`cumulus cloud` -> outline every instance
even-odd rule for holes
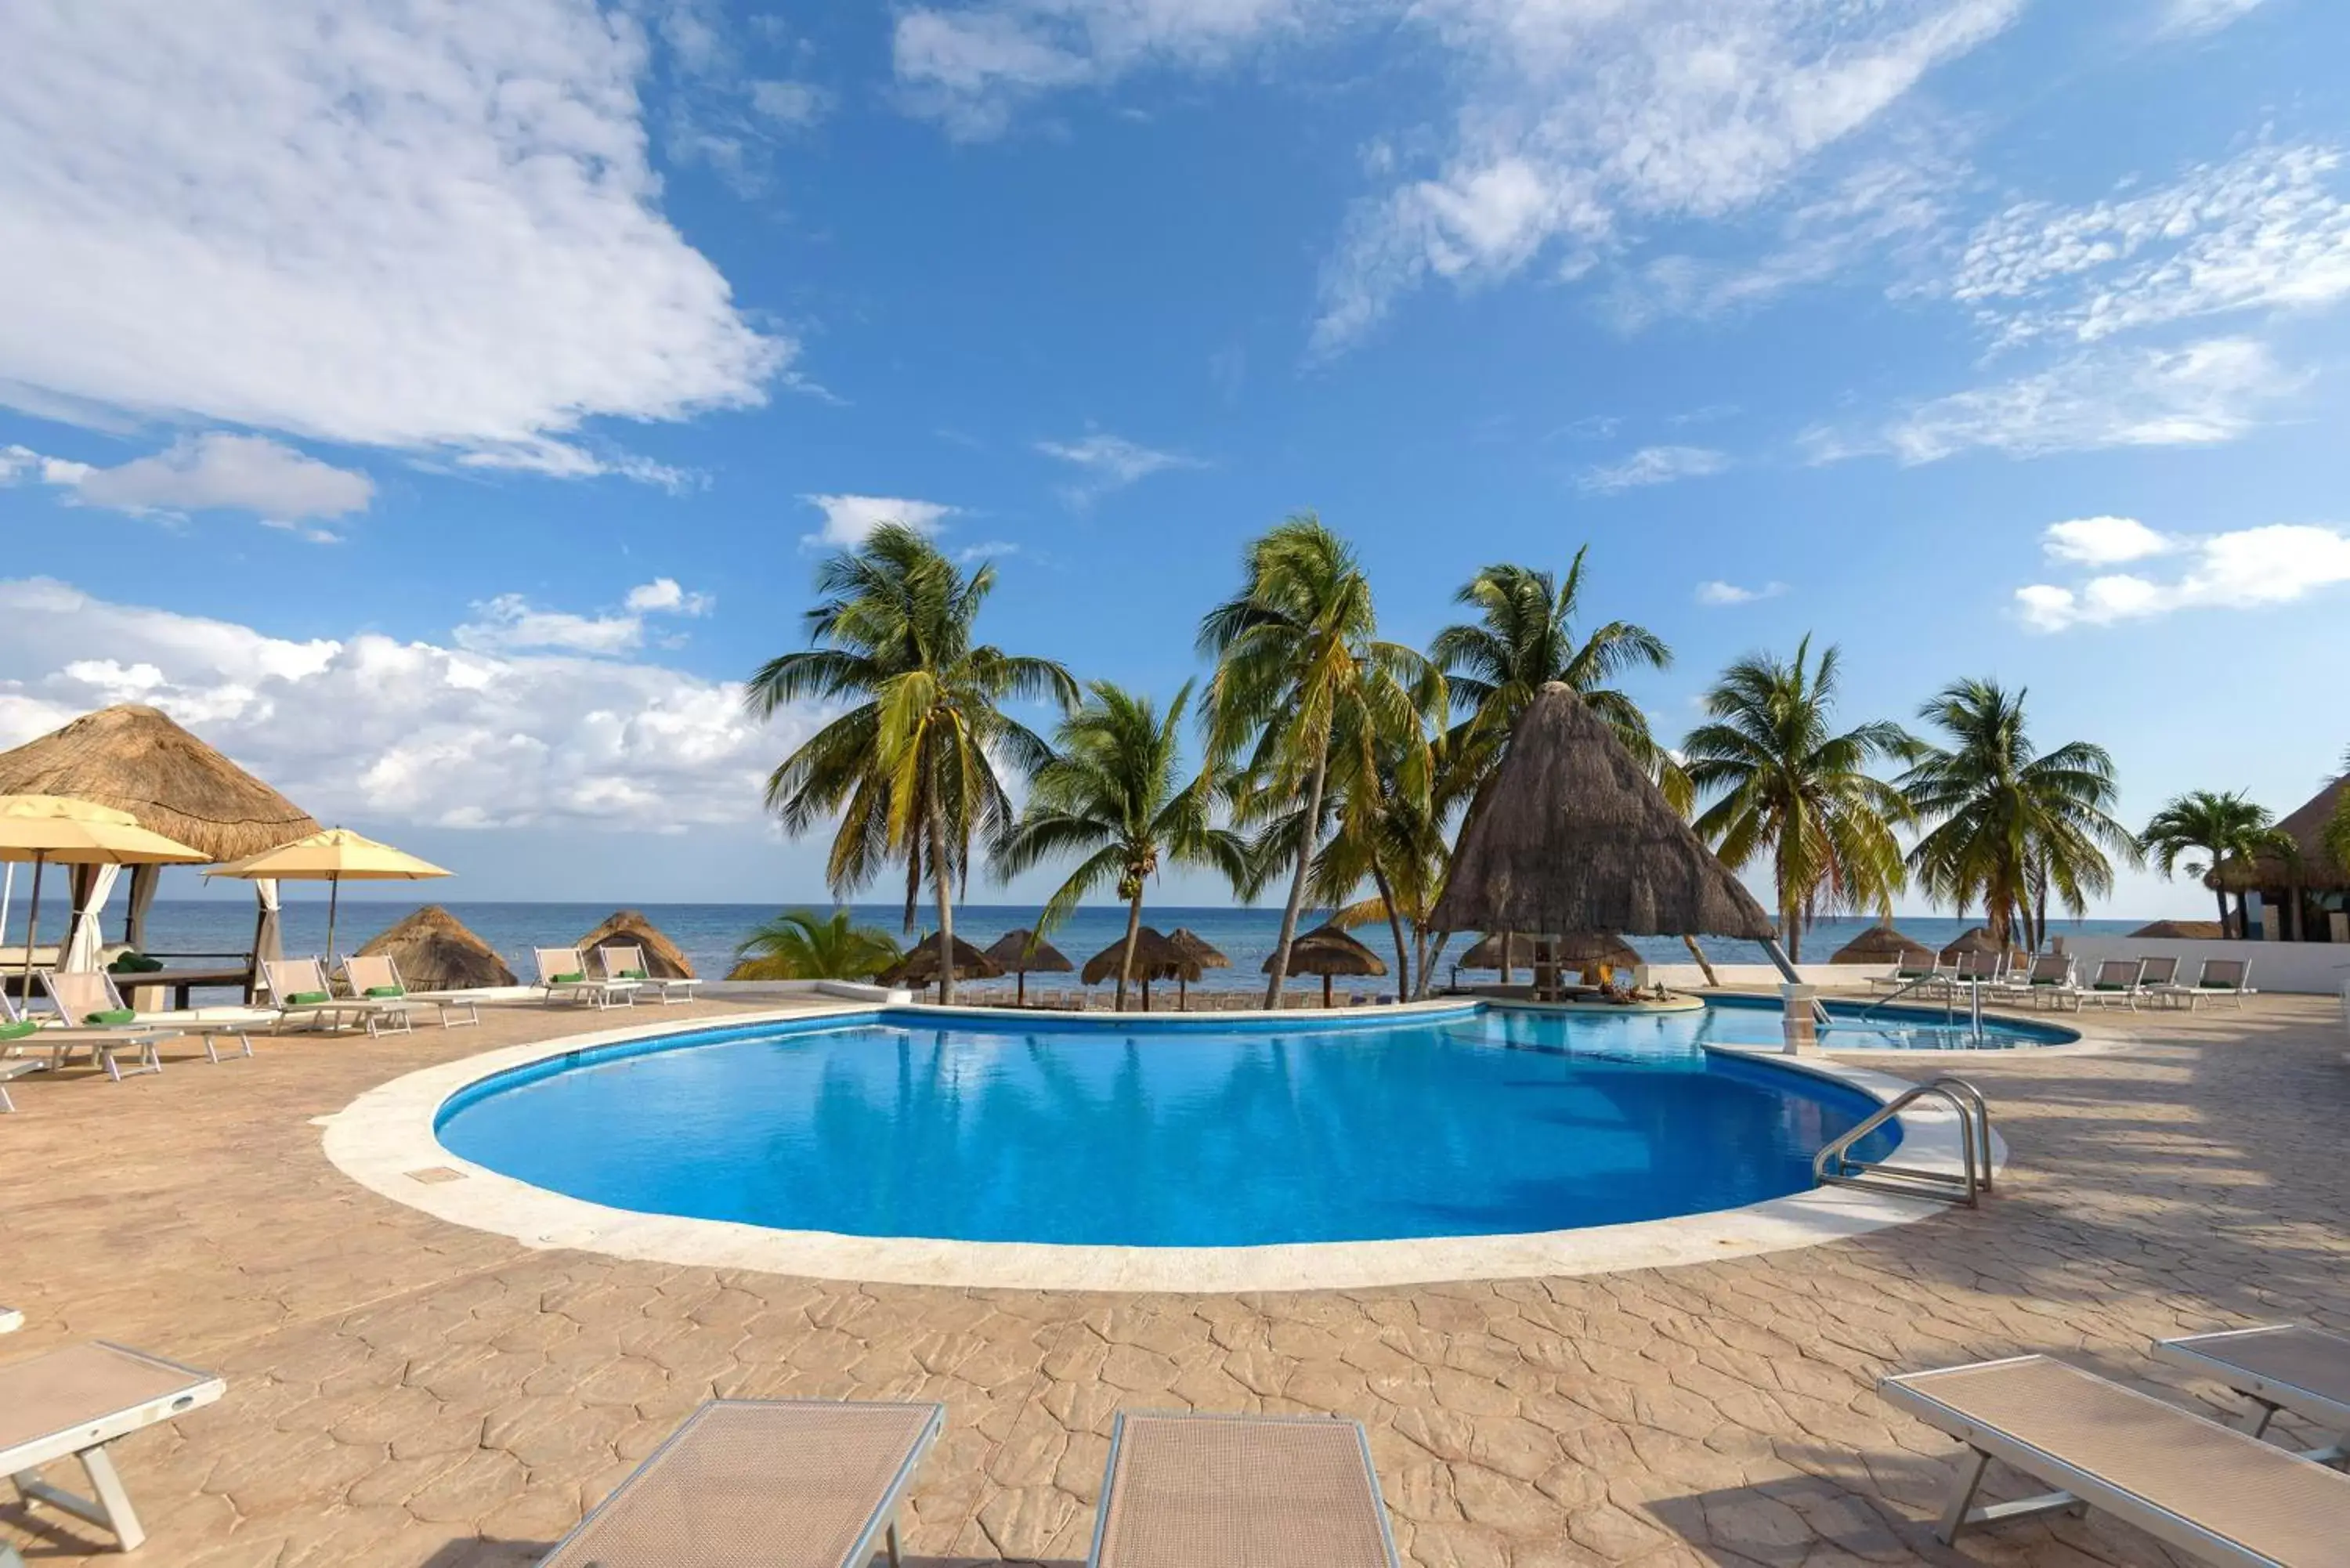
[[[1856,429],[1815,428],[1803,437],[1811,462],[1828,462],[1869,454],[1890,455],[1905,465],[1924,464],[1980,449],[2022,457],[2123,447],[2213,445],[2235,440],[2253,428],[2270,405],[2305,384],[2306,377],[2282,367],[2267,346],[2254,338],[2213,338],[2173,349],[2097,349],[2072,356],[2043,370],[1916,404],[1880,426]]]
[[[644,644],[649,616],[700,617],[715,603],[709,596],[686,591],[675,579],[662,577],[629,589],[619,611],[598,615],[583,615],[538,607],[519,593],[502,594],[472,605],[474,618],[454,629],[453,639],[460,648],[474,651],[556,649],[588,655],[612,655],[639,649]]]
[[[0,582],[0,745],[15,745],[100,704],[137,700],[161,707],[322,817],[480,828],[549,823],[647,832],[757,821],[765,770],[811,730],[810,715],[790,709],[764,726],[743,715],[739,688],[649,663],[563,654],[492,652],[363,634],[340,639],[286,639],[245,625],[109,602],[57,581]],[[105,649],[105,657],[75,659],[66,649]]]
[[[1711,449],[1680,445],[1659,445],[1642,448],[1616,463],[1592,466],[1577,476],[1577,487],[1589,493],[1612,494],[1629,489],[1720,473],[1731,464],[1726,453]]]
[[[1179,453],[1154,449],[1115,435],[1097,432],[1068,441],[1043,441],[1035,443],[1037,452],[1084,471],[1086,478],[1064,489],[1064,495],[1075,504],[1083,505],[1155,473],[1172,469],[1200,467],[1199,462]]]
[[[2074,585],[2036,583],[2015,590],[2016,611],[2028,627],[2046,632],[2144,618],[2193,607],[2243,608],[2293,602],[2350,579],[2350,533],[2335,527],[2306,524],[2274,524],[2186,538],[2167,536],[2128,519],[2102,518],[2054,525],[2043,535],[2043,550],[2053,564],[2104,565],[2168,555],[2179,556],[2184,565],[2177,576],[2158,578],[2139,573],[2107,573]]]
[[[1695,594],[1696,603],[1711,607],[1731,607],[1779,597],[1787,591],[1787,585],[1775,580],[1758,587],[1750,588],[1721,580],[1709,580],[1699,585]]]
[[[686,591],[676,579],[663,576],[631,588],[624,599],[625,608],[637,613],[661,612],[691,617],[706,615],[715,604],[712,596]]]
[[[801,536],[804,549],[855,549],[884,523],[897,523],[925,535],[935,535],[958,509],[952,506],[921,500],[846,493],[804,495],[801,499],[822,511],[824,521],[819,532]]]
[[[636,90],[646,56],[640,29],[588,0],[481,0],[453,8],[403,0],[223,0],[199,7],[84,0],[0,7],[0,57],[40,65],[0,77],[0,402],[53,416],[171,418],[568,474],[626,470],[584,427],[598,417],[662,421],[760,401],[795,347],[746,323],[723,276],[661,216]]]
[[[2225,162],[2199,166],[2158,189],[2072,209],[2033,202],[2011,207],[1974,229],[1948,289],[1952,297],[1972,306],[2003,344],[2049,337],[2089,343],[2124,332],[2233,312],[2317,308],[2350,296],[2350,202],[2336,192],[2345,182],[2343,152],[2337,147],[2262,146]]]

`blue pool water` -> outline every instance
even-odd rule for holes
[[[442,1108],[438,1135],[453,1153],[532,1184],[620,1209],[855,1234],[1084,1244],[1216,1246],[1539,1231],[1726,1209],[1809,1188],[1811,1155],[1874,1107],[1862,1094],[1799,1072],[1706,1054],[1698,1038],[1714,1016],[1570,1019],[1466,1009],[1440,1018],[1302,1030],[1286,1021],[1213,1025],[1065,1021],[1048,1028],[941,1028],[905,1012],[851,1026],[709,1031],[556,1060],[473,1085]]]

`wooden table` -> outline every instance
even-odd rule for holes
[[[155,999],[147,993],[169,990],[173,993],[172,1007],[182,1010],[192,1007],[191,992],[197,988],[235,987],[242,992],[249,992],[255,973],[250,965],[210,969],[169,969],[140,973],[119,973],[111,976],[129,1004],[140,1012],[161,1011],[146,1003]]]

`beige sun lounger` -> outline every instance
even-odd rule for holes
[[[2202,999],[2225,997],[2241,1012],[2244,996],[2259,994],[2249,983],[2251,962],[2243,959],[2206,960],[2199,968],[2197,981],[2191,985],[2177,984],[2161,989],[2164,996],[2183,1002],[2191,1012]]]
[[[634,981],[641,987],[654,991],[662,1004],[693,1001],[701,981],[693,978],[667,979],[652,974],[640,946],[626,944],[608,944],[594,950],[607,980],[617,981]]]
[[[1398,1559],[1364,1430],[1358,1422],[1333,1417],[1119,1412],[1114,1428],[1088,1568],[1239,1568],[1243,1565],[1312,1564],[1314,1568],[1396,1568]]]
[[[435,1010],[442,1028],[480,1023],[477,1000],[456,992],[411,990],[402,980],[394,960],[388,956],[350,956],[344,960],[344,977],[352,997],[400,1008],[409,1013],[411,1028],[414,1011],[427,1006]],[[467,1016],[461,1020],[452,1020],[452,1010],[463,1009]]]
[[[2251,1401],[2241,1428],[2255,1438],[2264,1435],[2278,1411],[2288,1411],[2332,1433],[2343,1434],[2335,1442],[2304,1452],[2303,1457],[2328,1463],[2350,1455],[2350,1338],[2304,1325],[2277,1324],[2156,1341],[2154,1356],[2221,1383]]]
[[[2094,1506],[2111,1512],[2164,1542],[2206,1562],[2248,1568],[2338,1568],[2350,1531],[2350,1477],[2048,1356],[2026,1356],[1880,1379],[1878,1391],[1888,1402],[1968,1445],[1937,1534],[1946,1545],[1966,1528]],[[2065,1490],[2047,1495],[1977,1508],[1973,1499],[1992,1459]]]
[[[276,1014],[272,1032],[281,1032],[289,1024],[304,1024],[338,1030],[349,1022],[363,1025],[372,1038],[386,1017],[396,1017],[402,1031],[409,1027],[405,1008],[389,1008],[380,1001],[336,995],[320,960],[309,959],[265,961],[260,967],[264,1005]]]
[[[631,1005],[641,982],[608,979],[591,971],[577,949],[538,949],[533,950],[538,974],[537,983],[545,992],[544,1001],[550,1005],[559,997],[578,999],[601,1010]]]
[[[62,1035],[78,1030],[95,1034],[109,1032],[86,1023],[92,1014],[131,1012],[111,975],[95,971],[41,972],[40,980],[65,1023],[54,1031]],[[222,1059],[220,1042],[234,1037],[244,1058],[252,1056],[251,1033],[266,1016],[256,1012],[209,1018],[133,1013],[132,1023],[120,1026],[124,1032],[143,1032],[151,1043],[182,1037],[199,1038],[211,1063],[217,1064]],[[161,1071],[160,1058],[150,1049],[145,1054],[153,1066],[139,1070]]]
[[[898,1518],[919,1467],[945,1424],[943,1405],[787,1400],[721,1400],[704,1404],[543,1560],[540,1568],[864,1568],[879,1551],[899,1564]]]
[[[110,1531],[121,1551],[132,1551],[144,1541],[144,1532],[106,1449],[117,1439],[221,1398],[225,1386],[220,1377],[121,1346],[93,1342],[0,1366],[0,1468],[26,1503],[41,1503]],[[69,1456],[78,1459],[96,1496],[83,1498],[39,1480],[39,1467]]]

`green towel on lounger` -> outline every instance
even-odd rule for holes
[[[618,978],[624,981],[643,981],[650,979],[648,972],[642,970],[625,970],[619,972]]]
[[[304,991],[291,993],[286,999],[287,1003],[292,1006],[304,1007],[323,1004],[331,1001],[330,993],[324,991]]]
[[[369,999],[402,999],[406,993],[403,986],[397,985],[369,987],[363,994]]]
[[[550,979],[549,983],[555,985],[577,985],[585,983],[587,976],[579,972],[554,974]]]
[[[36,1032],[38,1025],[35,1020],[26,1020],[0,1023],[0,1042],[12,1041],[24,1038]]]
[[[131,1023],[137,1020],[136,1012],[127,1008],[104,1010],[87,1014],[84,1021],[87,1025],[103,1027]]]

